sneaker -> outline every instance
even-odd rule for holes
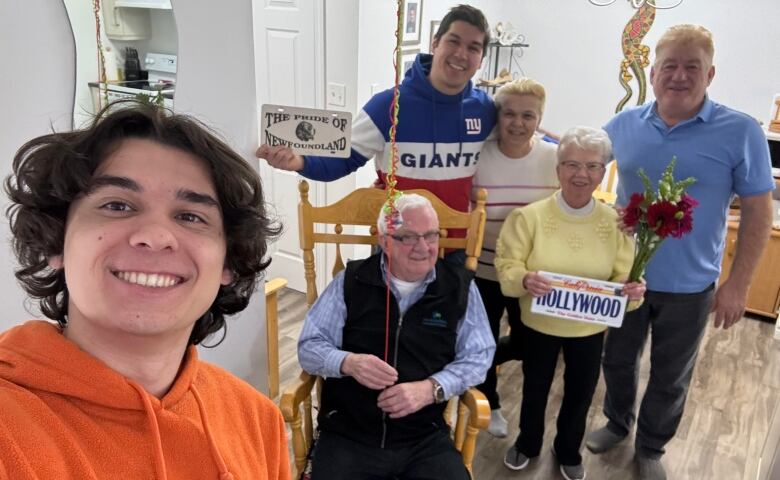
[[[586,480],[586,472],[582,464],[574,465],[565,465],[559,464],[559,466],[561,473],[566,480]],[[551,449],[553,456],[557,459],[557,454],[553,445]]]
[[[528,466],[530,459],[525,455],[518,450],[516,445],[513,444],[510,448],[505,455],[504,460],[504,465],[508,468],[512,470],[517,471],[521,470]]]
[[[603,453],[611,449],[626,438],[626,436],[622,436],[613,432],[606,426],[605,426],[597,430],[588,433],[586,437],[586,446],[592,453],[597,454]]]
[[[492,409],[491,412],[491,418],[490,423],[487,429],[488,433],[495,437],[499,438],[503,438],[507,436],[508,432],[508,425],[507,421],[503,416],[500,409]]]
[[[586,472],[582,464],[577,465],[560,465],[560,470],[563,476],[567,480],[586,480]]]
[[[665,470],[660,460],[639,455],[636,455],[635,458],[639,468],[639,476],[640,480],[666,480],[667,478]]]

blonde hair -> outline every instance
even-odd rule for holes
[[[499,112],[508,95],[530,95],[540,100],[540,114],[544,113],[544,109],[546,98],[546,94],[544,86],[531,78],[524,77],[508,83],[501,87],[494,96],[494,102]]]
[[[710,65],[712,65],[714,54],[714,45],[712,33],[703,26],[690,24],[681,24],[670,27],[661,37],[658,41],[655,48],[656,61],[658,60],[660,51],[665,47],[672,43],[687,44],[693,44],[702,48],[708,58]]]

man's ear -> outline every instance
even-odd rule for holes
[[[64,255],[60,254],[58,255],[54,255],[47,258],[47,262],[50,268],[54,270],[59,270],[63,268],[63,256]]]
[[[715,73],[715,66],[713,65],[711,65],[708,71],[708,76],[707,85],[708,87],[711,83],[714,77]]]
[[[222,272],[220,284],[224,286],[227,286],[232,284],[234,280],[234,276],[233,272],[229,269],[228,268],[224,268]]]

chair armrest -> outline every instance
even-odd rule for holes
[[[489,403],[486,397],[482,392],[475,388],[469,388],[460,398],[460,402],[465,404],[469,412],[469,425],[481,430],[486,429],[489,425],[491,412]]]
[[[461,453],[464,464],[470,473],[472,470],[473,457],[475,453],[476,439],[479,430],[487,428],[490,422],[490,406],[484,394],[475,388],[470,388],[460,396],[458,404],[458,411],[454,439],[455,446]]]
[[[280,289],[286,286],[287,280],[283,278],[275,278],[270,280],[265,283],[265,295],[268,296],[276,293]]]
[[[306,372],[302,371],[297,379],[290,384],[285,390],[280,401],[280,409],[286,422],[290,423],[300,416],[299,408],[304,400],[311,399],[311,391],[316,381],[317,377]]]
[[[312,444],[313,432],[312,403],[311,393],[318,377],[301,371],[300,377],[286,389],[281,398],[279,406],[286,423],[291,427],[294,461],[297,473],[295,478],[299,477],[305,466],[308,451]],[[303,406],[303,418],[301,418],[301,406]]]
[[[269,387],[268,393],[270,398],[276,398],[279,392],[279,365],[278,342],[278,291],[287,285],[287,280],[283,278],[275,278],[265,283],[266,313],[267,356],[268,383]]]

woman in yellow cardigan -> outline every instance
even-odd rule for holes
[[[610,207],[593,199],[592,194],[603,179],[606,163],[611,157],[611,142],[603,130],[577,126],[564,134],[557,151],[557,173],[561,189],[549,197],[512,211],[503,225],[497,243],[495,265],[503,295],[520,298],[524,351],[524,382],[520,421],[520,435],[504,457],[505,466],[513,470],[521,470],[529,464],[530,459],[539,455],[543,441],[545,409],[559,354],[562,349],[565,363],[563,398],[557,421],[557,433],[553,446],[563,477],[569,480],[583,480],[586,476],[579,451],[585,428],[587,414],[600,372],[600,363],[605,326],[560,319],[530,312],[532,299],[547,294],[551,288],[550,282],[537,273],[541,270],[601,280],[624,281],[632,265],[634,247],[631,239],[617,228],[617,213]],[[641,300],[645,289],[642,283],[627,283],[622,291],[632,300]]]

